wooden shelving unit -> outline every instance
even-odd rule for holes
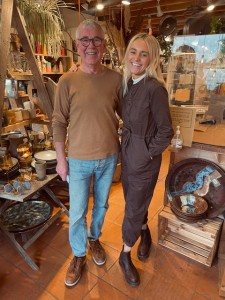
[[[47,120],[43,120],[42,117],[38,117],[34,118],[26,120],[13,124],[3,127],[2,128],[2,133],[1,131],[2,135],[4,133],[8,133],[6,132],[12,131],[18,128],[30,125],[32,123],[38,124],[49,125],[49,121]]]
[[[49,121],[49,132],[51,133],[52,129],[50,125],[52,116],[53,108],[51,100],[45,85],[43,75],[39,69],[37,63],[28,35],[26,31],[26,26],[19,9],[15,1],[10,0],[8,1],[3,1],[1,15],[1,26],[0,28],[4,28],[4,32],[0,30],[0,58],[1,56],[0,65],[0,107],[2,107],[4,98],[5,82],[7,70],[7,65],[9,57],[10,40],[10,36],[11,22],[13,19],[13,27],[16,27],[20,41],[23,46],[27,60],[28,60],[30,68],[32,74],[23,74],[19,73],[16,79],[20,80],[33,80],[35,84],[35,87],[38,91],[39,99],[43,102],[44,112],[48,117]],[[0,109],[0,120],[2,120],[4,110]],[[5,127],[2,131],[2,122],[0,122],[0,133],[5,131]],[[27,121],[24,121],[25,125]]]

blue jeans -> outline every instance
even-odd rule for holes
[[[73,158],[69,158],[69,193],[70,197],[69,222],[69,240],[74,255],[79,257],[86,255],[87,245],[87,239],[92,239],[97,240],[100,236],[106,212],[108,208],[108,198],[111,185],[117,162],[118,156],[116,153],[115,155],[99,160],[78,160]],[[94,187],[93,191],[94,195],[94,199],[90,229],[88,234],[87,227],[86,216],[88,207],[90,187],[92,175],[94,179]]]

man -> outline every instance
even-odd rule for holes
[[[98,265],[103,265],[106,261],[106,254],[99,240],[106,212],[108,208],[108,197],[118,157],[119,143],[117,131],[118,123],[115,113],[119,111],[122,90],[121,85],[122,79],[120,74],[103,66],[101,62],[103,54],[106,48],[106,43],[104,39],[104,33],[100,25],[92,20],[85,20],[78,26],[76,34],[76,42],[77,50],[81,58],[81,64],[77,72],[69,72],[61,77],[57,86],[53,116],[53,136],[57,157],[57,172],[64,181],[69,174],[70,215],[69,234],[70,244],[74,255],[65,277],[65,285],[74,286],[80,279],[86,259],[87,244],[89,243],[93,261]],[[94,199],[91,222],[89,232],[87,229],[86,216],[88,208],[89,193],[92,175],[94,179]],[[66,158],[65,147],[66,134],[68,128],[68,163]]]

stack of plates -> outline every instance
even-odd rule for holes
[[[57,163],[56,158],[56,151],[50,150],[45,150],[47,151],[43,151],[35,153],[34,156],[35,159],[32,161],[31,165],[34,169],[35,168],[35,164],[37,160],[47,161],[46,162],[46,172],[47,174],[51,174],[56,173],[56,167]]]
[[[7,181],[11,179],[13,179],[19,175],[19,170],[20,166],[18,161],[19,160],[13,157],[11,157],[12,161],[12,167],[5,169],[1,169],[0,167],[0,181]]]
[[[198,221],[206,217],[208,206],[208,204],[206,200],[199,196],[194,194],[179,194],[181,195],[176,195],[172,200],[170,204],[171,204],[171,209],[176,216],[183,221],[190,223],[193,223]]]

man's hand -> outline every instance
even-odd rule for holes
[[[56,170],[58,174],[64,182],[65,181],[66,181],[67,176],[69,172],[68,163],[66,158],[65,149],[65,143],[63,142],[55,142],[54,144],[56,152],[57,162]]]
[[[67,160],[61,160],[57,161],[56,171],[63,181],[66,181],[68,173],[68,165]]]

